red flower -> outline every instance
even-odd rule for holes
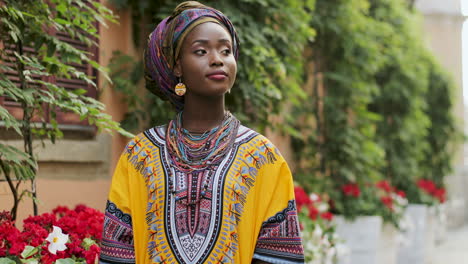
[[[333,214],[327,211],[328,212],[324,212],[320,215],[321,217],[322,218],[327,220],[330,221],[333,219]]]
[[[38,246],[43,243],[49,232],[41,226],[34,223],[33,223],[28,222],[23,225],[23,231],[21,234],[23,242],[24,241],[28,243],[28,245],[35,247]]]
[[[87,264],[92,264],[96,263],[97,258],[99,257],[100,249],[97,245],[92,245],[89,250],[84,253]]]
[[[401,197],[404,198],[406,197],[406,195],[404,191],[400,190],[396,190],[396,194]]]
[[[388,209],[393,210],[393,198],[390,196],[384,196],[380,198],[382,202]]]
[[[444,188],[437,188],[437,187],[434,182],[430,180],[420,179],[417,183],[418,187],[425,191],[425,192],[438,199],[441,203],[445,202],[446,198],[446,192]]]
[[[376,183],[376,187],[383,190],[387,192],[391,192],[392,191],[392,187],[391,186],[387,180],[383,180],[381,181],[380,181]]]
[[[347,196],[359,197],[360,195],[360,190],[358,185],[356,184],[351,183],[349,184],[343,185],[342,188],[343,193]]]
[[[58,217],[62,217],[71,211],[70,210],[68,207],[64,206],[58,206],[54,209],[53,209],[52,213]]]
[[[296,203],[299,211],[301,210],[302,206],[311,204],[311,201],[309,197],[306,193],[303,188],[299,186],[295,186],[294,188]]]
[[[319,210],[312,204],[311,203],[308,207],[309,213],[309,215],[308,215],[310,219],[315,220],[319,214]]]
[[[428,193],[431,194],[435,193],[434,192],[437,188],[433,181],[429,180],[421,179],[417,182],[418,187],[422,189]]]
[[[440,201],[438,202],[444,203],[446,200],[446,190],[443,188],[438,188],[440,189],[436,189],[433,193],[434,197],[435,197]]]

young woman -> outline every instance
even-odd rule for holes
[[[292,177],[287,164],[275,146],[263,136],[244,126],[230,113],[225,109],[224,96],[232,87],[236,78],[239,43],[235,30],[228,18],[219,11],[196,2],[191,1],[180,4],[171,16],[163,20],[149,37],[145,58],[147,87],[162,98],[169,100],[177,110],[176,117],[167,125],[149,129],[136,137],[128,143],[115,170],[107,204],[100,261],[106,263],[302,263],[304,260],[294,196]]]

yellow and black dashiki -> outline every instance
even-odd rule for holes
[[[219,165],[210,167],[199,173],[183,173],[175,169],[168,154],[165,141],[166,125],[146,130],[128,143],[117,165],[112,182],[106,209],[100,263],[246,263],[251,263],[253,258],[272,263],[304,263],[304,258],[295,202],[292,176],[286,162],[277,149],[267,138],[244,126],[239,127],[234,145]],[[190,195],[200,201],[193,206],[177,202],[169,190],[169,177],[174,177],[177,195],[181,197]],[[201,197],[199,190],[206,177],[210,178],[207,193]]]

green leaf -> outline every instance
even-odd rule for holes
[[[38,248],[36,247],[34,247],[27,245],[24,249],[21,254],[21,257],[25,259],[30,257],[37,253],[38,252]]]
[[[25,264],[37,264],[41,263],[36,259],[32,258],[28,259],[21,259],[21,262]]]
[[[55,263],[56,264],[74,264],[78,263],[74,260],[70,258],[65,258],[67,259],[57,259]]]
[[[88,237],[83,239],[82,246],[87,250],[89,250],[92,245],[97,245],[96,241]]]
[[[0,264],[16,264],[16,262],[8,258],[0,258]]]
[[[0,143],[0,159],[7,162],[22,166],[25,163],[36,169],[37,165],[33,158],[29,156],[30,155],[12,146],[7,145],[3,144]]]

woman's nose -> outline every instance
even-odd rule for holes
[[[221,56],[222,55],[217,52],[213,52],[211,57],[210,60],[210,66],[221,66],[223,65],[223,61]]]

